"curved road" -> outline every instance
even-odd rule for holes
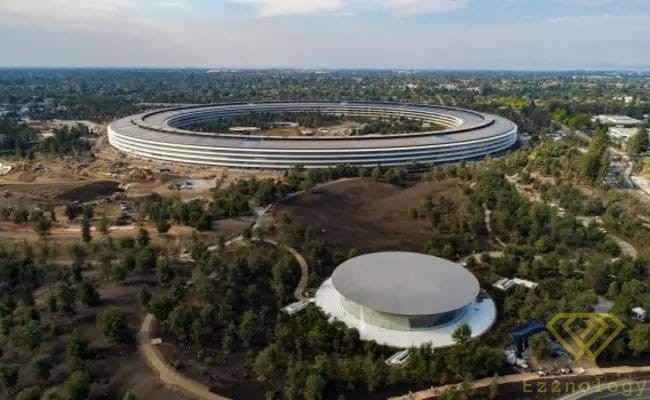
[[[643,400],[650,400],[650,381],[646,380],[641,380],[637,381],[631,380],[623,380],[604,383],[595,386],[587,390],[574,392],[559,399],[560,400],[617,400],[631,398]]]
[[[650,366],[633,367],[625,366],[618,366],[616,367],[587,369],[584,374],[563,375],[540,378],[536,373],[515,374],[498,377],[496,380],[497,385],[518,383],[522,384],[526,383],[534,388],[536,382],[551,382],[555,380],[561,380],[564,378],[582,376],[587,382],[591,378],[612,376],[618,378],[622,376],[647,375],[650,371]],[[451,384],[407,394],[403,396],[393,397],[390,399],[397,400],[428,400],[435,399],[439,396],[451,390],[462,390],[463,384]],[[472,389],[486,389],[492,386],[495,381],[494,377],[488,377],[471,382]],[[569,397],[568,399],[586,399],[599,398],[599,397]],[[644,394],[650,396],[650,385],[647,385]],[[636,398],[634,397],[613,397],[618,399],[625,398]],[[600,397],[603,399],[608,399],[608,397]]]

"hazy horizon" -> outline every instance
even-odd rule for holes
[[[649,71],[650,55],[646,50],[650,41],[650,0],[418,0],[195,0],[51,0],[44,2],[37,0],[0,0],[0,50],[4,54],[0,66],[10,68],[172,68],[293,69],[511,71]]]

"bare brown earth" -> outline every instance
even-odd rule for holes
[[[286,210],[295,222],[304,227],[311,226],[319,236],[336,249],[344,250],[355,248],[362,253],[369,252],[395,250],[420,252],[432,235],[431,225],[426,219],[416,220],[409,217],[407,211],[412,206],[418,207],[429,193],[433,198],[445,196],[451,199],[463,210],[467,208],[469,199],[462,189],[459,181],[455,180],[422,183],[406,189],[396,186],[367,179],[360,180],[348,180],[315,188],[312,192],[295,196],[288,199],[275,209],[274,213]]]
[[[68,182],[46,183],[24,183],[0,184],[0,194],[6,197],[0,201],[2,206],[20,206],[27,207],[33,204],[37,204],[60,205],[75,201],[84,202],[96,200],[97,198],[109,196],[120,190],[119,187],[119,182],[111,181],[87,181],[85,182]]]

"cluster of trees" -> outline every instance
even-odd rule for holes
[[[533,187],[541,196],[546,203],[555,202],[567,212],[573,215],[595,216],[602,215],[605,211],[605,206],[602,201],[596,198],[586,196],[583,192],[571,185],[564,183],[557,185],[551,185],[539,183],[539,181],[534,181]]]
[[[278,379],[285,384],[272,394],[276,396],[282,392],[286,398],[303,398],[322,399],[324,388],[337,382],[339,392],[353,389],[374,392],[393,385],[406,383],[417,386],[434,385],[493,374],[502,370],[504,361],[500,350],[470,339],[472,333],[466,325],[461,326],[453,335],[458,346],[449,349],[433,351],[429,346],[410,349],[411,360],[404,368],[387,366],[384,359],[390,351],[371,342],[360,342],[357,330],[350,329],[340,322],[332,322],[315,307],[309,306],[306,310],[292,317],[278,322],[273,339],[256,357],[252,368],[261,380]],[[293,339],[289,332],[294,332]]]
[[[397,134],[411,132],[419,132],[427,130],[437,130],[442,128],[438,126],[425,126],[421,120],[412,119],[403,117],[398,118],[380,119],[358,119],[364,123],[356,132],[357,135],[363,135],[378,134],[382,135]]]
[[[587,152],[582,158],[580,164],[581,175],[590,182],[602,181],[607,174],[609,166],[609,153],[608,148],[610,144],[606,131],[604,127],[596,130],[593,135]]]
[[[445,196],[434,197],[430,193],[422,201],[419,207],[412,206],[408,210],[408,215],[415,219],[427,219],[431,225],[433,236],[425,245],[424,251],[441,257],[451,259],[455,258],[460,254],[467,254],[476,249],[476,243],[480,236],[487,234],[483,207],[475,202],[470,203],[461,210],[457,202]],[[470,191],[467,186],[464,191]]]
[[[637,157],[644,153],[648,152],[650,149],[650,124],[644,124],[639,130],[639,131],[628,140],[627,145],[628,154],[632,157]]]
[[[70,127],[65,126],[55,129],[53,136],[48,137],[38,143],[37,150],[44,153],[53,154],[78,154],[86,152],[90,149],[90,143],[88,139],[91,134],[90,130],[84,124],[78,124]]]
[[[20,157],[26,156],[35,141],[36,137],[36,132],[24,124],[19,124],[10,119],[0,119],[0,133],[6,135],[6,144],[2,150],[13,149],[16,155]]]
[[[570,128],[574,130],[579,130],[590,129],[593,127],[593,123],[589,114],[582,112],[575,113],[570,115],[566,109],[562,108],[556,108],[552,111],[551,116],[552,120],[560,123],[565,124]]]
[[[605,236],[595,228],[585,227],[570,216],[559,216],[547,206],[531,203],[523,198],[517,191],[515,187],[508,182],[500,171],[488,169],[476,175],[476,184],[473,189],[473,198],[493,211],[491,219],[492,229],[497,235],[513,244],[533,246],[538,252],[547,252],[561,245],[563,247],[586,247],[597,246],[606,240]]]
[[[0,294],[0,341],[3,347],[3,359],[0,363],[0,384],[7,397],[24,400],[41,399],[64,399],[81,400],[87,399],[91,392],[91,379],[87,371],[96,354],[81,324],[70,324],[76,314],[82,312],[94,315],[100,303],[100,294],[94,281],[83,276],[82,271],[86,261],[86,247],[74,244],[69,250],[73,265],[64,267],[53,265],[49,260],[39,263],[33,258],[33,249],[25,244],[8,252],[3,250],[0,255],[0,280],[2,287]],[[109,308],[97,314],[97,326],[110,345],[129,341],[130,333],[126,313],[119,308]],[[36,306],[34,290],[43,286],[47,288],[44,306]],[[62,339],[64,344],[63,351],[53,351],[53,343],[59,343]],[[27,382],[32,386],[25,386],[22,382]],[[133,392],[127,398],[134,399]]]
[[[317,112],[294,113],[288,112],[281,113],[251,113],[241,116],[229,118],[220,118],[196,124],[191,127],[192,129],[204,132],[228,132],[231,127],[257,127],[263,130],[268,130],[276,127],[273,123],[282,122],[296,122],[300,127],[309,128],[316,128],[339,124],[344,117],[336,115]]]
[[[200,200],[193,200],[188,202],[184,202],[178,198],[164,198],[158,195],[154,194],[147,197],[137,200],[135,205],[138,215],[143,218],[146,217],[151,221],[155,222],[159,233],[166,233],[170,228],[172,222],[177,224],[195,227],[198,231],[206,231],[212,229],[214,218],[206,209],[204,202]]]

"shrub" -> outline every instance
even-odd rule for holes
[[[116,307],[112,307],[105,310],[98,315],[97,322],[99,329],[101,330],[109,344],[123,343],[129,338],[129,331],[127,318],[124,312],[120,309]]]

